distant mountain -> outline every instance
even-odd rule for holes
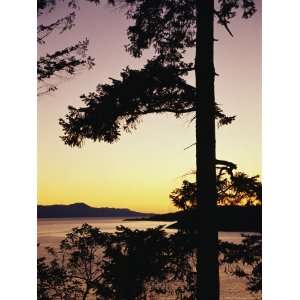
[[[115,217],[134,218],[141,217],[152,216],[155,214],[147,214],[130,210],[126,208],[111,208],[105,207],[99,208],[91,207],[84,203],[77,203],[69,205],[37,205],[37,218],[65,218],[88,217]]]

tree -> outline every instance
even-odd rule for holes
[[[158,57],[148,61],[142,70],[133,70],[128,67],[122,71],[120,80],[111,78],[112,84],[98,84],[97,90],[81,97],[86,106],[81,108],[75,108],[69,105],[69,113],[66,117],[66,120],[60,118],[60,123],[63,128],[64,134],[61,139],[69,146],[82,146],[85,139],[90,139],[94,141],[113,143],[119,139],[122,130],[129,132],[137,126],[142,116],[153,113],[159,114],[167,112],[174,113],[176,117],[195,112],[195,88],[187,83],[180,75],[186,74],[187,65],[182,63],[185,68],[180,69],[178,65],[170,65],[164,66]],[[214,114],[220,125],[226,125],[234,120],[234,116],[226,116],[218,105],[216,104]]]
[[[143,299],[152,294],[165,294],[167,290],[167,286],[168,276],[171,272],[170,261],[170,255],[168,238],[165,231],[160,227],[143,230],[132,230],[125,227],[121,226],[117,228],[116,233],[112,235],[112,239],[105,245],[104,254],[105,262],[103,266],[103,273],[102,277],[103,283],[97,291],[97,296],[102,300],[110,299],[115,300],[122,299],[124,300]]]
[[[232,169],[225,166],[217,167],[218,172],[216,185],[217,189],[217,204],[223,206],[227,205],[240,206],[244,206],[261,205],[262,199],[262,187],[258,175],[250,177],[246,174]],[[196,182],[191,182],[187,180],[183,180],[181,187],[171,192],[170,197],[173,204],[180,209],[185,210],[195,208],[196,202],[196,191],[197,189]],[[195,175],[195,172],[190,173]]]
[[[99,300],[141,300],[153,296],[156,300],[159,294],[165,294],[175,290],[178,299],[192,299],[191,292],[195,282],[189,259],[193,250],[191,247],[186,247],[187,236],[178,233],[172,236],[168,236],[161,226],[144,230],[132,230],[123,226],[117,227],[116,233],[103,233],[97,228],[84,223],[81,227],[73,228],[60,243],[59,252],[52,248],[48,248],[49,258],[42,257],[38,258],[38,299],[44,300],[48,299],[56,300],[60,299],[85,300],[91,294]],[[179,283],[178,287],[173,286],[174,280]],[[182,298],[186,294],[190,298]],[[182,285],[188,288],[182,289]]]
[[[52,248],[48,248],[48,253],[51,259],[48,263],[44,257],[38,258],[38,295],[39,299],[63,299],[86,300],[89,294],[95,294],[97,288],[101,285],[103,256],[101,249],[110,237],[109,234],[101,232],[98,228],[93,227],[87,224],[84,224],[80,227],[73,228],[71,232],[67,234],[65,238],[61,241],[59,251],[56,251]]]
[[[161,226],[144,230],[132,230],[123,226],[117,227],[116,233],[103,233],[97,227],[93,227],[85,223],[80,227],[73,228],[60,243],[59,251],[48,247],[48,257],[39,257],[37,262],[38,272],[38,299],[45,300],[84,300],[92,296],[99,300],[132,300],[159,299],[161,295],[171,296],[179,300],[193,300],[197,285],[195,269],[196,261],[195,250],[197,243],[197,236],[189,234],[189,230],[180,230],[176,233],[168,235]],[[241,244],[235,244],[227,242],[219,241],[219,259],[221,264],[225,265],[225,271],[235,276],[244,277],[248,280],[248,289],[252,292],[259,292],[261,288],[261,235],[252,235],[245,235]]]
[[[130,42],[126,47],[127,51],[135,57],[140,57],[144,49],[154,47],[157,56],[147,63],[141,71],[126,69],[121,73],[122,80],[112,79],[112,85],[99,85],[96,92],[81,96],[86,106],[78,109],[71,107],[66,119],[60,121],[64,131],[63,141],[69,146],[81,146],[85,138],[97,141],[114,142],[119,138],[121,130],[129,131],[135,127],[140,117],[146,114],[155,113],[173,112],[177,117],[189,112],[195,112],[196,130],[196,177],[197,187],[196,200],[197,208],[194,220],[198,238],[197,253],[197,288],[195,299],[208,300],[219,300],[219,284],[217,243],[218,235],[215,218],[217,198],[216,192],[215,119],[221,113],[215,103],[214,88],[215,69],[214,64],[214,16],[218,17],[218,22],[222,25],[232,34],[228,27],[230,19],[234,17],[237,9],[242,7],[244,19],[250,17],[255,13],[255,5],[254,0],[220,0],[218,10],[214,6],[214,0],[203,1],[197,0],[173,1],[165,0],[161,1],[141,0],[121,0],[115,2],[128,7],[126,15],[133,20],[134,24],[128,28],[127,34]],[[195,72],[196,87],[189,86],[181,77],[190,71]],[[196,48],[195,62],[184,62],[184,54],[187,48]],[[228,117],[222,113],[221,123],[230,123],[235,117]]]
[[[255,293],[261,292],[262,288],[262,238],[261,234],[248,234],[243,236],[242,244],[236,244],[228,242],[219,242],[220,260],[221,264],[225,265],[225,271],[235,276],[247,279],[247,289],[252,292]]]
[[[57,260],[53,260],[51,263],[47,263],[45,257],[41,257],[43,258],[38,258],[37,263],[37,299],[41,300],[60,299],[67,298],[66,296],[74,293],[73,287],[66,288],[67,284],[66,285],[67,278],[66,273],[62,267],[58,264]]]
[[[50,54],[49,53],[44,56],[40,56],[37,62],[38,95],[41,96],[57,90],[57,80],[60,81],[67,78],[67,76],[72,76],[80,71],[78,70],[86,69],[90,70],[95,64],[94,60],[91,56],[87,56],[89,40],[85,39],[86,40],[79,41],[75,44],[56,51]],[[54,32],[58,32],[61,34],[67,30],[71,30],[75,26],[76,12],[74,12],[80,8],[78,0],[68,0],[67,5],[71,11],[69,14],[49,24],[44,24],[40,23],[37,28],[37,39],[38,45],[42,46],[46,43],[46,39]],[[63,0],[37,0],[37,13],[39,17],[51,12],[55,9],[57,2],[63,2]],[[96,4],[100,4],[100,0],[85,0],[88,2],[92,2]]]

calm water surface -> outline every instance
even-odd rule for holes
[[[123,225],[132,229],[143,229],[152,228],[157,226],[162,225],[166,227],[175,222],[142,221],[124,221],[124,218],[56,218],[47,219],[38,219],[38,237],[50,236],[51,237],[64,237],[66,233],[70,231],[74,227],[80,226],[84,223],[88,223],[90,225],[98,227],[104,232],[115,232],[117,226]],[[169,229],[167,231],[171,233],[177,231]]]
[[[63,238],[72,228],[80,226],[85,223],[87,223],[92,226],[98,227],[104,232],[109,232],[111,233],[116,231],[116,227],[122,225],[131,229],[136,229],[143,230],[149,228],[153,228],[162,225],[167,232],[171,234],[176,232],[176,229],[167,229],[168,226],[175,222],[148,221],[124,221],[124,218],[52,218],[46,219],[38,219],[38,239],[51,238]],[[240,243],[241,239],[241,234],[238,232],[219,232],[219,239]]]

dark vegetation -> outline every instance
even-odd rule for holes
[[[89,70],[93,68],[95,64],[94,58],[88,55],[88,50],[89,40],[86,38],[72,45],[69,45],[52,53],[48,53],[43,56],[39,56],[37,63],[38,96],[42,96],[48,94],[57,90],[58,86],[61,82],[66,80],[83,70]],[[57,34],[61,34],[68,30],[70,30],[75,26],[76,12],[80,9],[79,0],[37,0],[37,13],[38,17],[37,36],[38,45],[41,47],[47,43],[47,39],[50,35]],[[41,20],[44,16],[52,13],[56,8],[59,3],[64,3],[67,5],[69,12],[68,14],[50,23],[45,24]],[[88,2],[99,4],[100,0],[84,0]]]
[[[217,168],[217,193],[218,205],[216,212],[217,227],[218,231],[238,231],[261,232],[262,228],[261,220],[262,216],[262,187],[258,176],[249,177],[247,174],[236,171],[236,165],[232,163],[224,161],[218,161]],[[178,212],[151,216],[141,220],[162,221],[177,221],[177,223],[170,226],[170,228],[179,228],[184,229],[193,227],[193,216],[196,204],[196,190],[197,186],[195,182],[184,180],[180,188],[176,188],[170,195],[170,199],[174,205],[182,211]],[[193,172],[187,175],[192,175],[196,172]]]
[[[261,206],[249,207],[217,207],[217,225],[218,231],[233,232],[262,232],[262,224],[261,220],[262,216],[262,210]],[[146,218],[142,218],[142,220],[157,221],[172,221],[177,222],[169,226],[168,228],[175,229],[186,229],[192,227],[192,211],[180,211],[178,212],[161,215],[156,215]]]
[[[231,162],[223,161],[218,161],[216,167],[216,182],[217,204],[219,206],[244,206],[248,207],[262,204],[262,187],[258,176],[254,176],[250,177],[244,173],[236,170],[237,166]],[[176,207],[183,210],[194,209],[197,205],[196,199],[197,187],[196,182],[191,182],[187,180],[184,180],[181,187],[174,190],[170,195],[171,200]],[[195,174],[195,172],[191,172],[189,175]]]
[[[261,234],[244,234],[243,237],[242,243],[239,245],[227,242],[220,242],[219,249],[221,256],[220,263],[225,264],[227,272],[238,277],[243,277],[247,279],[247,289],[253,292],[258,292],[262,290],[262,238]]]
[[[261,222],[262,212],[261,208],[262,200],[262,187],[258,176],[249,177],[247,174],[237,171],[235,164],[225,161],[218,161],[216,168],[217,180],[216,188],[217,194],[217,208],[215,212],[217,231],[240,231],[261,232],[262,226]],[[175,206],[182,210],[179,214],[167,215],[166,218],[174,218],[179,222],[171,228],[192,228],[196,226],[193,223],[193,218],[197,209],[197,204],[196,197],[197,187],[196,182],[192,182],[184,180],[180,188],[175,189],[170,195],[171,200]],[[149,219],[156,219],[158,216],[154,216]]]
[[[47,257],[39,257],[37,262],[38,270],[38,299],[49,300],[63,299],[84,300],[91,296],[99,300],[133,300],[158,299],[162,295],[181,300],[194,300],[197,287],[197,274],[196,270],[197,252],[197,236],[193,233],[198,228],[194,226],[193,217],[193,204],[196,184],[183,182],[182,187],[172,192],[170,196],[172,202],[183,210],[176,213],[161,215],[156,215],[143,219],[150,220],[177,221],[174,227],[178,229],[177,233],[169,235],[164,231],[162,226],[156,228],[144,230],[132,230],[123,226],[117,227],[116,233],[105,233],[87,224],[72,229],[61,242],[58,250],[47,248],[48,253]],[[231,231],[251,231],[257,233],[245,234],[240,245],[224,241],[218,241],[218,265],[224,266],[226,272],[233,276],[246,279],[247,289],[251,292],[260,295],[262,282],[261,239],[261,184],[257,177],[249,177],[238,172],[235,177],[233,173],[228,177],[219,177],[220,185],[227,188],[219,190],[218,225],[218,230]],[[74,211],[91,208],[83,203],[70,206],[75,207]],[[54,211],[61,211],[62,207],[71,208],[67,206],[53,206]],[[236,205],[245,198],[242,206]],[[225,174],[223,169],[219,174]]]
[[[48,256],[38,258],[38,299],[43,300],[69,299],[76,300],[83,300],[90,296],[100,300],[126,300],[159,299],[159,295],[169,295],[174,299],[189,300],[195,299],[196,279],[195,264],[196,260],[196,240],[191,239],[191,235],[187,231],[181,230],[175,234],[169,235],[160,227],[144,230],[132,230],[122,226],[117,228],[116,234],[103,233],[99,229],[84,223],[81,227],[74,228],[61,242],[58,251],[48,247]],[[234,244],[226,242],[219,242],[219,263],[224,265],[227,272],[235,276],[247,278],[247,290],[257,293],[261,291],[261,236],[252,234],[246,236],[241,244]]]
[[[214,84],[216,73],[214,63],[214,17],[232,35],[229,26],[231,20],[241,8],[243,18],[249,18],[256,12],[255,0],[218,0],[215,8],[214,0],[201,1],[189,0],[160,1],[142,0],[116,0],[111,3],[126,10],[126,16],[134,23],[126,30],[129,42],[125,49],[135,58],[141,57],[145,49],[154,48],[155,56],[140,70],[133,70],[128,67],[121,71],[121,79],[111,79],[111,84],[99,84],[95,91],[81,97],[84,106],[77,108],[70,106],[68,115],[60,121],[64,134],[61,139],[69,146],[81,146],[86,138],[96,141],[112,143],[118,140],[122,131],[128,132],[135,128],[143,115],[154,113],[173,113],[177,118],[188,113],[193,113],[196,130],[196,191],[192,222],[195,229],[192,234],[197,236],[197,279],[195,299],[202,300],[219,300],[218,248],[217,239],[218,234],[216,209],[218,201],[217,192],[215,137],[215,119],[219,118],[219,125],[225,125],[231,123],[236,117],[226,116],[215,101]],[[188,85],[182,77],[190,72],[194,72],[195,78],[195,86]],[[185,61],[184,56],[186,49],[195,48],[195,59],[191,61]]]
[[[175,293],[178,299],[219,300],[219,266],[217,204],[227,205],[235,201],[237,206],[247,197],[247,205],[253,205],[252,198],[260,198],[254,178],[249,178],[241,174],[219,173],[220,179],[214,170],[218,164],[215,152],[215,120],[221,125],[226,125],[234,121],[235,116],[227,116],[215,102],[214,83],[216,73],[214,63],[214,17],[232,35],[228,25],[240,7],[243,19],[251,17],[256,11],[254,0],[218,0],[216,6],[213,0],[202,1],[188,0],[180,1],[118,0],[109,2],[114,5],[126,8],[126,16],[134,22],[127,30],[129,42],[125,49],[134,57],[141,57],[144,50],[153,47],[156,55],[140,70],[133,70],[128,67],[121,71],[121,79],[112,79],[110,84],[99,84],[96,91],[82,96],[83,106],[78,108],[69,106],[69,112],[65,118],[59,121],[64,131],[62,139],[68,146],[82,146],[85,139],[112,143],[118,140],[122,131],[128,132],[135,128],[143,115],[154,113],[173,113],[177,118],[192,112],[196,130],[196,183],[185,181],[182,187],[172,193],[173,202],[189,213],[191,225],[180,231],[176,237],[165,238],[161,229],[151,232],[151,237],[138,232],[121,228],[119,236],[103,236],[87,226],[72,233],[69,240],[62,244],[60,251],[63,258],[59,262],[56,255],[50,266],[43,258],[39,262],[39,294],[46,299],[86,299],[88,293],[92,292],[100,299],[144,299],[148,284],[154,287],[153,293],[163,293],[158,284],[171,276],[179,276],[178,280],[183,282],[184,288],[179,287]],[[94,60],[86,55],[88,41],[82,41],[75,45],[40,58],[38,65],[38,76],[41,87],[40,94],[48,93],[58,88],[49,79],[59,76],[74,75],[80,66],[91,68]],[[256,279],[260,274],[260,266],[256,258],[256,241],[250,238],[242,243],[249,250],[253,247],[255,251],[249,253],[251,259],[246,259],[243,249],[238,253],[236,246],[224,245],[222,263],[229,264],[241,262],[255,265],[251,273],[236,270],[232,273],[248,278],[250,288],[259,286]],[[38,27],[38,42],[43,43],[45,38],[57,28],[61,32],[71,29],[74,24],[75,13],[71,12],[68,16],[58,20],[54,23]],[[128,262],[136,255],[136,262],[141,262],[138,251],[142,251],[153,260],[142,273],[136,268],[134,273],[124,277],[124,270],[131,271]],[[38,1],[38,14],[51,10],[56,4],[55,0]],[[96,256],[95,248],[98,244],[104,247],[103,265],[100,270],[100,260]],[[184,61],[184,55],[188,48],[195,48],[195,61]],[[196,85],[192,87],[182,78],[190,72],[194,72]],[[191,270],[187,257],[196,257],[195,270]],[[151,242],[156,233],[161,244],[153,248]],[[68,4],[71,9],[77,9],[78,3],[74,0],[68,0]],[[99,268],[93,272],[91,265],[92,259],[97,259],[96,264]],[[133,291],[129,291],[124,285],[125,282],[133,284]],[[252,195],[246,195],[243,190],[246,184],[248,192],[252,189]],[[95,233],[96,243],[90,236],[90,229]],[[147,248],[140,246],[150,240]],[[159,257],[151,251],[161,251]],[[169,257],[168,263],[159,260]],[[101,269],[101,275],[94,277]],[[109,245],[102,241],[109,240]],[[174,251],[181,248],[181,253]],[[63,254],[69,250],[68,256]],[[135,239],[138,234],[139,242]],[[177,267],[183,262],[184,266]]]

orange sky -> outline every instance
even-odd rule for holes
[[[104,5],[96,7],[90,4],[85,4],[78,13],[77,23],[74,29],[61,35],[53,35],[47,40],[47,44],[39,47],[39,54],[41,55],[72,44],[77,41],[86,37],[90,39],[90,55],[96,58],[96,67],[91,71],[87,71],[59,85],[59,90],[48,96],[41,97],[38,101],[38,204],[47,204],[83,202],[94,206],[125,207],[135,210],[147,212],[167,212],[175,210],[168,197],[169,193],[181,184],[181,176],[195,167],[195,149],[183,150],[195,141],[194,123],[190,123],[189,118],[175,119],[171,114],[146,116],[133,134],[124,133],[119,142],[113,144],[95,143],[87,141],[81,149],[65,146],[59,137],[62,133],[57,120],[66,114],[68,105],[80,106],[79,95],[93,91],[98,83],[108,82],[108,77],[118,77],[120,70],[128,65],[137,68],[141,67],[147,58],[151,57],[151,51],[147,51],[142,59],[134,59],[125,52],[123,45],[127,43],[126,30],[128,23],[121,11],[117,11]],[[216,25],[216,36],[219,40],[215,47],[215,67],[220,76],[216,78],[216,100],[228,114],[235,114],[239,117],[232,125],[217,130],[217,158],[236,162],[240,170],[252,175],[260,174],[261,166],[261,12],[258,6],[258,12],[250,21],[236,17],[231,26],[235,38],[230,37],[220,25]],[[63,8],[58,8],[47,20],[64,15]],[[193,73],[188,79],[193,84]],[[188,53],[187,56],[193,59],[193,53]]]

